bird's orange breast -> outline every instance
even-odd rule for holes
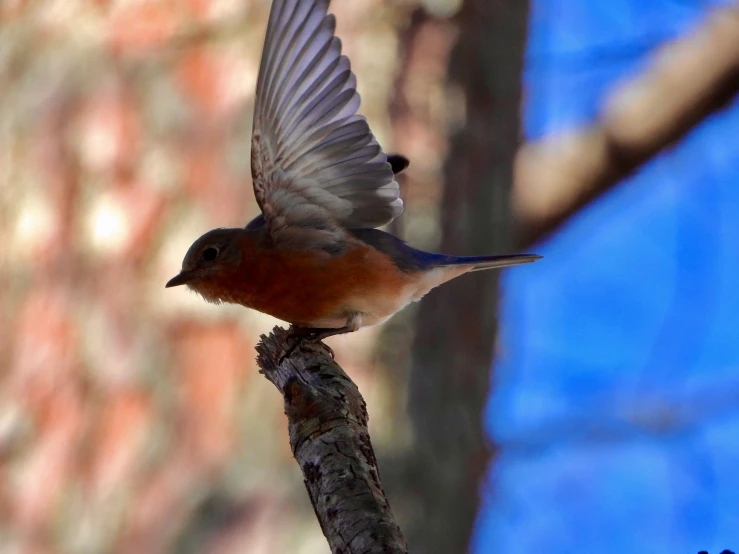
[[[338,327],[344,325],[348,314],[353,311],[361,311],[357,306],[387,306],[387,317],[408,302],[404,302],[396,307],[395,297],[403,294],[414,282],[415,274],[401,271],[388,256],[358,241],[350,244],[348,249],[340,255],[330,256],[319,252],[256,248],[243,260],[239,270],[221,281],[219,286],[229,290],[229,301],[241,304],[297,325],[308,327]]]

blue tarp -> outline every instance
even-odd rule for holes
[[[739,549],[739,105],[735,104],[696,129],[689,137],[584,211],[558,235],[536,249],[545,259],[505,274],[500,356],[496,364],[485,423],[499,451],[482,492],[483,500],[473,544],[475,553],[580,553],[679,554]],[[533,0],[526,75],[526,134],[531,139],[592,121],[611,86],[644,67],[650,50],[698,25],[712,3],[681,0]]]

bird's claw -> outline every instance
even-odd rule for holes
[[[279,361],[280,364],[287,358],[304,342],[311,343],[321,343],[321,346],[331,355],[332,359],[335,359],[335,354],[332,348],[322,342],[323,337],[323,333],[320,331],[293,326],[288,329],[289,333],[288,340],[294,340],[294,343],[288,348]]]

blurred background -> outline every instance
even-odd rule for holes
[[[248,166],[253,94],[269,5],[268,0],[3,0],[0,4],[0,553],[307,554],[328,552],[290,451],[280,395],[255,369],[253,345],[278,321],[239,307],[210,305],[181,288],[164,291],[192,240],[213,227],[242,226],[257,214]],[[545,259],[508,272],[468,275],[436,291],[383,326],[327,341],[367,399],[372,436],[386,489],[413,553],[586,552],[671,554],[739,547],[739,216],[739,109],[734,102],[532,249]],[[522,141],[550,136],[591,122],[614,84],[643,71],[652,50],[693,30],[719,2],[704,0],[494,0],[334,0],[338,33],[359,80],[363,110],[385,150],[401,152],[413,161],[401,184],[408,209],[389,229],[419,248],[468,255],[515,249],[510,199],[514,156]]]

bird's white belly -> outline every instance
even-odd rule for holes
[[[403,287],[400,292],[390,295],[380,293],[354,297],[347,300],[342,307],[341,311],[330,317],[313,323],[313,327],[328,328],[338,328],[347,325],[348,317],[352,314],[360,314],[359,327],[367,327],[383,323],[396,313],[412,302],[418,301],[430,290],[448,279],[443,269],[439,268],[428,272],[419,281],[413,282]]]

